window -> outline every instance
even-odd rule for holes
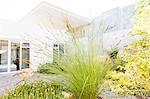
[[[64,44],[54,44],[53,47],[53,61],[54,63],[59,61],[59,59],[63,58],[64,54]]]
[[[20,70],[20,43],[16,42],[11,42],[11,63],[10,70],[13,71]]]
[[[64,44],[59,44],[59,58],[63,58],[64,54]]]
[[[20,42],[16,42],[16,41],[14,42],[10,41],[8,43],[8,40],[0,40],[0,73],[3,72],[20,70],[21,69],[29,68],[30,52],[29,43],[23,43],[21,47],[20,44],[21,46]]]
[[[6,40],[0,40],[0,72],[7,72],[8,56],[8,41]]]
[[[30,60],[30,48],[28,47],[30,47],[29,43],[23,43],[22,46],[22,65],[21,69],[29,68]]]

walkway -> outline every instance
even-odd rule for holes
[[[5,92],[14,87],[23,80],[21,79],[16,75],[14,74],[0,74],[0,95],[1,95]]]

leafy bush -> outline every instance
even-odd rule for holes
[[[10,91],[4,95],[0,97],[0,99],[64,99],[64,96],[62,94],[62,90],[63,90],[62,86],[52,83],[43,81],[39,81],[31,83],[26,83],[26,82],[17,86],[17,87]]]
[[[137,40],[136,40],[127,46],[129,47],[124,48],[124,52],[120,54],[123,56],[123,60],[125,61],[125,66],[124,64],[123,68],[125,71],[126,72],[115,71],[111,72],[106,76],[112,81],[112,85],[111,83],[110,86],[112,90],[113,91],[120,94],[129,94],[141,96],[145,97],[146,96],[150,96],[150,56],[150,16],[150,1],[148,0],[141,0],[141,4],[140,5],[137,9],[136,15],[135,19],[136,23],[133,29],[132,35],[140,35],[140,37],[142,37]]]
[[[59,69],[63,71],[62,67],[61,69],[58,63],[45,63],[47,64],[43,64],[38,68],[38,72],[44,74],[54,74],[53,70],[51,69],[55,68]]]
[[[117,45],[111,47],[110,50],[106,50],[106,52],[111,59],[116,59],[119,52],[119,49],[117,47],[119,43],[115,44]]]
[[[48,74],[53,74],[51,72],[51,68],[56,65],[57,67],[57,64],[51,63],[47,63],[45,64],[41,64],[43,65],[39,66],[38,71],[39,73]]]
[[[119,48],[118,50],[117,46],[119,43],[118,44],[110,49],[111,50],[106,51],[107,53],[107,54],[111,60],[112,61],[113,69],[113,70],[125,72],[124,67],[125,62],[122,57],[123,56],[119,55]]]
[[[110,58],[114,59],[117,58],[118,51],[115,47],[114,49],[110,49],[112,50],[107,54],[111,57]]]

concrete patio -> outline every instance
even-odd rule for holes
[[[21,82],[22,80],[23,79],[19,78],[19,76],[14,73],[10,73],[12,74],[0,74],[0,95],[4,94],[6,92],[12,88],[14,88],[17,84]]]

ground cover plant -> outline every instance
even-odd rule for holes
[[[1,95],[0,99],[65,99],[63,94],[62,93],[63,87],[54,83],[52,83],[44,81],[36,81],[31,83],[29,83],[25,82],[21,84],[20,84],[15,88],[11,90],[7,93],[5,93],[2,97]]]

